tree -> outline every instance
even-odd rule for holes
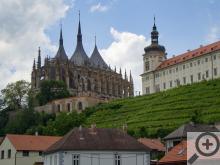
[[[28,94],[30,90],[30,83],[24,80],[23,80],[16,81],[18,82],[8,84],[5,89],[1,90],[2,95],[3,99],[4,102],[6,106],[7,106],[11,109],[15,110],[20,109],[28,104]]]
[[[65,98],[70,96],[70,94],[65,83],[62,81],[46,80],[42,82],[40,86],[40,91],[37,96],[38,101],[40,105],[43,105],[55,99]]]
[[[196,124],[203,122],[201,120],[201,114],[199,110],[194,110],[191,117],[191,121]]]

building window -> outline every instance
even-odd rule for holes
[[[146,94],[150,94],[150,88],[148,87],[146,87]]]
[[[117,154],[115,154],[115,165],[121,165],[121,156]]]
[[[176,79],[176,85],[179,86],[180,86],[180,80],[178,79]]]
[[[190,76],[191,82],[192,84],[193,82],[193,75]]]
[[[190,67],[194,66],[192,65],[194,64],[190,63]]]
[[[80,155],[79,154],[75,154],[74,156],[73,154],[73,163],[71,164],[75,165],[79,165],[80,163]]]
[[[183,65],[183,71],[185,69],[185,65]]]
[[[50,165],[52,165],[52,156],[50,156]]]
[[[172,72],[171,68],[169,71],[169,74],[173,73]]]
[[[43,154],[40,150],[39,155],[40,156],[44,155]]]
[[[166,83],[163,83],[163,88],[166,89]]]
[[[213,59],[216,60],[216,55],[215,56],[214,54]]]
[[[57,165],[57,155],[55,155],[54,158],[54,165]]]
[[[176,67],[176,72],[178,72],[178,67]]]
[[[149,61],[146,61],[145,64],[145,69],[147,72],[150,68],[150,66]]]
[[[24,157],[28,157],[29,155],[29,151],[23,151],[22,154]]]
[[[198,63],[199,66],[200,64],[200,60],[199,59],[197,63]]]
[[[78,110],[82,110],[83,108],[82,102],[79,102],[78,105]]]
[[[217,68],[214,68],[214,76],[217,76]]]
[[[4,159],[4,150],[2,150],[1,153],[1,159]]]
[[[61,110],[61,105],[59,103],[57,106],[57,111],[60,112]]]
[[[206,78],[210,77],[209,76],[209,71],[207,69],[206,74]]]
[[[159,84],[155,86],[155,88],[156,92],[160,92],[160,85]]]
[[[8,157],[10,160],[11,156],[11,149],[9,149],[8,152]]]
[[[149,80],[149,76],[146,76],[146,80],[148,81]]]
[[[205,62],[208,62],[208,58],[205,58]]]
[[[163,76],[165,76],[165,71],[163,71]]]
[[[67,103],[67,109],[69,113],[71,111],[71,107],[70,103]]]
[[[183,84],[186,84],[186,77],[183,77]]]
[[[201,80],[201,73],[198,73],[198,80]]]
[[[172,81],[170,81],[170,88],[172,88]]]

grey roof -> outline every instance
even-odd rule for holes
[[[78,31],[77,38],[77,45],[75,50],[70,60],[70,61],[76,65],[80,66],[85,65],[89,65],[90,63],[89,59],[87,55],[84,50],[82,42],[81,26],[79,21]]]
[[[91,64],[95,67],[98,67],[106,69],[108,68],[108,66],[103,59],[100,54],[98,50],[96,44],[95,47],[91,56],[90,59]]]
[[[68,59],[68,57],[65,51],[63,44],[63,41],[62,30],[61,28],[60,33],[59,48],[55,57],[55,58],[65,61],[69,60]]]
[[[174,139],[181,138],[187,138],[187,132],[219,132],[219,130],[215,127],[211,125],[201,124],[187,123],[189,124],[185,124],[180,127],[165,137],[164,140]]]
[[[134,138],[122,131],[118,129],[106,128],[75,128],[72,130],[61,139],[54,144],[45,151],[46,154],[53,153],[59,151],[65,151],[82,150],[99,151],[103,150],[108,151],[150,151],[150,149],[139,142]]]

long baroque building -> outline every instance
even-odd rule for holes
[[[73,97],[87,97],[99,99],[103,99],[107,100],[117,98],[121,98],[133,96],[133,79],[131,73],[129,77],[125,71],[124,77],[122,74],[121,67],[119,73],[117,73],[116,68],[114,70],[110,68],[103,59],[100,54],[97,47],[96,42],[92,55],[88,57],[83,47],[82,39],[81,26],[79,19],[77,41],[76,47],[74,53],[69,60],[65,51],[63,42],[62,27],[60,31],[59,48],[54,58],[45,57],[44,64],[45,65],[41,66],[41,51],[39,48],[38,55],[38,60],[36,65],[34,60],[32,73],[31,80],[32,89],[37,92],[39,90],[41,82],[45,80],[59,80],[65,82],[70,92]]]
[[[157,92],[162,91],[183,85],[190,84],[201,81],[214,79],[220,77],[220,41],[204,46],[201,45],[200,47],[194,50],[188,50],[187,52],[177,56],[167,59],[167,54],[164,46],[160,45],[158,41],[159,34],[156,27],[155,22],[155,18],[153,28],[151,35],[151,45],[146,47],[144,50],[145,52],[143,55],[143,74],[141,74],[142,80],[142,94],[149,94]]]

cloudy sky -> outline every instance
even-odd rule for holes
[[[117,71],[121,67],[123,71],[127,70],[127,74],[131,70],[135,83],[135,91],[141,91],[141,86],[140,75],[142,72],[142,55],[144,52],[144,47],[148,45],[153,22],[153,16],[156,15],[156,22],[160,35],[160,44],[165,46],[169,57],[183,53],[188,49],[193,49],[198,47],[202,44],[206,44],[220,40],[220,16],[219,12],[220,4],[220,0],[121,0],[36,0],[32,1],[24,0],[0,0],[0,43],[0,89],[4,88],[7,83],[23,79],[30,81],[30,75],[33,63],[33,59],[37,57],[37,50],[40,45],[43,58],[47,55],[53,57],[57,49],[60,25],[61,21],[63,25],[64,45],[69,57],[72,55],[76,45],[76,38],[78,19],[78,10],[81,10],[81,19],[84,47],[89,57],[94,47],[94,36],[97,35],[97,44],[102,55],[105,60],[112,68],[117,67]]]

